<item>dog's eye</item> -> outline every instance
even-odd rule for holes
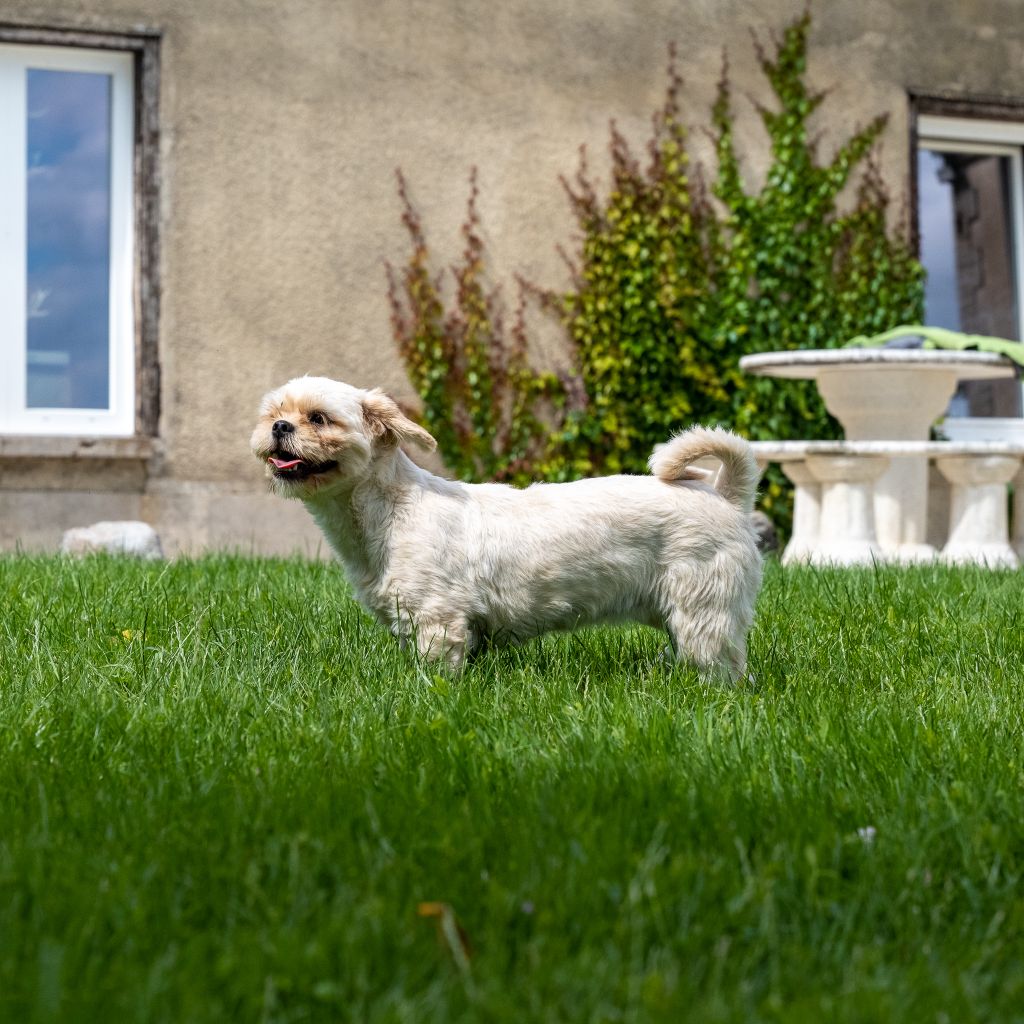
[[[308,415],[309,422],[317,426],[325,425],[327,421],[325,416],[320,412],[313,412]]]

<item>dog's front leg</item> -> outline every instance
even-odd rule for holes
[[[467,640],[467,629],[457,622],[419,623],[415,627],[414,637],[418,654],[427,661],[444,661],[448,667],[454,671],[460,671],[465,663]]]
[[[419,657],[428,662],[444,661],[450,669],[459,670],[464,666],[469,640],[469,630],[467,625],[457,617],[441,619],[437,618],[437,613],[412,612],[396,601],[388,623],[391,632],[397,639],[401,650],[414,649]]]

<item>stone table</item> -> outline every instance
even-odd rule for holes
[[[801,350],[759,353],[742,357],[739,366],[744,372],[767,377],[814,380],[829,412],[840,422],[848,441],[928,441],[932,424],[943,415],[960,381],[1014,377],[1016,364],[1001,355],[972,351],[866,348]],[[927,459],[920,457],[895,460],[875,483],[875,522],[879,546],[887,557],[907,562],[934,558],[935,550],[926,543]]]

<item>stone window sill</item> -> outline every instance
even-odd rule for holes
[[[156,471],[162,449],[158,440],[151,437],[92,437],[0,435],[0,491],[74,491],[143,493],[150,476]]]
[[[8,435],[0,437],[0,460],[31,459],[68,459],[73,460],[84,459],[145,461],[153,457],[158,449],[156,439],[149,437],[82,437]]]

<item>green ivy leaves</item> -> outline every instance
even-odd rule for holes
[[[424,422],[436,437],[448,466],[463,479],[566,479],[594,473],[644,472],[651,447],[693,422],[726,424],[752,438],[829,438],[838,432],[812,387],[745,377],[738,370],[739,358],[752,351],[839,346],[851,337],[922,319],[924,274],[905,237],[887,226],[889,199],[872,153],[887,123],[880,116],[842,143],[828,162],[819,162],[809,120],[825,99],[805,82],[810,15],[806,14],[789,25],[771,53],[755,42],[759,63],[774,92],[774,107],[758,107],[773,159],[760,188],[745,183],[735,145],[730,87],[726,68],[710,115],[718,168],[709,188],[702,168],[692,168],[687,153],[688,130],[679,118],[682,82],[671,55],[665,104],[657,114],[643,165],[613,124],[610,145],[612,187],[604,199],[590,178],[584,155],[574,181],[563,181],[582,238],[573,267],[573,288],[559,296],[521,285],[515,324],[506,339],[496,295],[485,288],[485,260],[476,211],[477,184],[473,174],[462,263],[454,269],[457,294],[447,314],[429,263],[426,244],[401,178],[399,189],[414,250],[401,276],[389,269],[394,332],[412,380],[424,402]],[[527,362],[524,307],[529,293],[562,322],[578,374],[563,380],[534,371]],[[762,504],[785,523],[787,491],[781,477],[771,476],[763,490]],[[840,198],[857,169],[862,174],[850,209],[840,209]]]

